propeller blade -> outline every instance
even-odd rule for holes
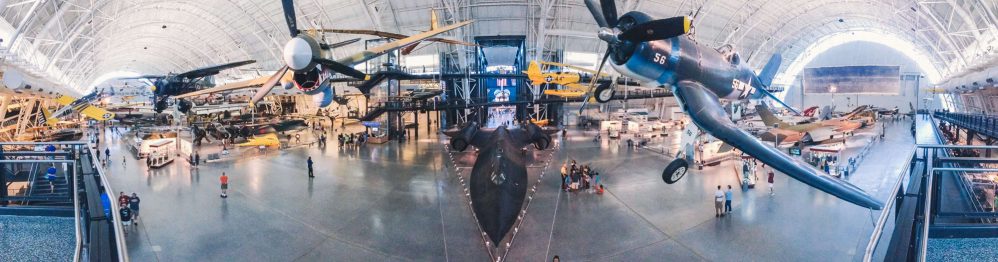
[[[602,14],[600,7],[595,4],[593,0],[584,0],[585,4],[587,8],[593,17],[596,22],[598,26],[602,28],[609,27],[605,18]]]
[[[600,63],[596,73],[592,79],[588,90],[580,108],[579,109],[579,115],[581,115],[583,110],[587,106],[588,102],[591,98],[595,89],[597,81],[600,78],[598,77],[602,71],[605,64],[611,54],[611,49],[608,48],[603,58]]]
[[[332,70],[343,74],[352,77],[363,80],[366,78],[366,74],[355,69],[351,67],[332,60],[321,58],[315,58],[314,61],[327,67]]]
[[[288,26],[291,37],[294,37],[298,35],[299,31],[296,24],[297,24],[296,17],[293,0],[282,0],[282,4],[285,18]]]
[[[279,70],[259,88],[255,94],[250,101],[250,104],[253,105],[267,95],[273,88],[273,87],[277,85],[279,81],[284,75],[288,71],[289,67],[288,66],[284,66]]]
[[[689,32],[691,23],[690,17],[685,16],[655,20],[639,24],[621,33],[619,37],[622,40],[634,42],[644,42],[667,39],[683,35]]]
[[[618,17],[617,10],[615,4],[615,0],[601,0],[601,7],[603,14],[604,18],[608,25],[608,27],[613,27],[617,26],[618,21]]]

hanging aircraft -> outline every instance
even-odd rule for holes
[[[584,83],[597,74],[595,70],[559,63],[540,61],[531,61],[528,66],[528,70],[522,73],[526,74],[532,85],[543,87],[554,85],[564,87],[561,89],[544,89],[543,93],[547,95],[569,98],[577,98],[586,96],[588,92],[588,86]],[[599,74],[599,85],[596,89],[595,101],[602,103],[610,101],[614,94],[613,82],[618,79],[602,79],[610,77],[606,74]],[[556,72],[546,72],[542,71],[541,65],[562,67],[563,68],[570,68],[587,74],[560,71]]]
[[[780,119],[765,105],[757,105],[755,109],[762,120],[770,129],[760,136],[765,141],[784,143],[818,143],[831,139],[840,138],[860,128],[864,125],[860,122],[837,118],[803,124],[793,125],[785,122]]]
[[[753,96],[768,96],[790,108],[766,90],[779,68],[781,58],[777,54],[768,62],[759,75],[755,74],[735,52],[722,52],[705,46],[686,36],[691,26],[691,19],[684,16],[655,20],[646,14],[636,11],[629,12],[618,18],[615,0],[601,0],[598,6],[594,0],[585,0],[586,5],[600,27],[598,38],[609,44],[596,72],[601,72],[607,60],[611,60],[611,66],[624,76],[640,80],[649,86],[670,86],[679,103],[695,125],[687,128],[699,128],[726,143],[733,146],[795,179],[846,201],[869,209],[880,209],[882,204],[864,191],[846,182],[826,174],[809,165],[791,157],[753,137],[732,122],[722,106],[721,99],[744,99]],[[663,179],[668,183],[674,183],[683,177],[692,158],[692,154],[684,153],[685,157],[678,158],[670,163],[663,172]],[[692,141],[685,141],[685,152],[692,152]],[[596,86],[593,81],[590,91]]]
[[[104,121],[113,119],[115,114],[104,109],[94,106],[93,103],[105,95],[103,91],[94,90],[92,93],[78,99],[64,95],[55,99],[56,102],[63,106],[52,114],[48,114],[48,110],[44,110],[46,115],[46,120],[50,125],[73,112],[78,112],[83,115],[99,121]]]
[[[242,61],[204,67],[177,74],[171,73],[164,75],[145,75],[136,77],[120,78],[123,79],[144,79],[149,80],[152,84],[150,88],[153,93],[152,102],[157,113],[162,113],[163,110],[170,106],[170,98],[214,86],[214,81],[213,76],[224,70],[251,64],[257,62],[254,60]],[[182,112],[187,113],[194,104],[178,97],[177,102],[178,109]]]
[[[385,38],[400,39],[404,39],[410,37],[406,35],[381,31],[373,30],[336,29],[319,29],[316,31],[331,33],[356,34],[371,35]],[[457,40],[435,37],[423,39],[423,41],[435,42],[468,46],[479,46],[476,44]],[[429,27],[429,31],[437,30],[439,28],[437,15],[435,11],[431,9],[431,18]],[[417,41],[401,49],[400,51],[402,55],[407,55],[414,51],[415,49],[422,41]],[[424,33],[428,31],[423,31]]]
[[[251,106],[267,95],[279,82],[285,89],[296,88],[306,94],[318,96],[319,107],[325,107],[334,101],[335,93],[331,84],[334,76],[338,73],[360,80],[366,80],[371,77],[352,67],[388,53],[431,38],[438,35],[472,23],[474,21],[467,21],[456,23],[380,45],[353,55],[336,60],[325,58],[329,55],[316,40],[316,35],[322,29],[298,30],[293,0],[282,0],[284,15],[292,38],[284,45],[283,58],[285,65],[272,76],[238,82],[190,94],[190,96],[230,91],[259,86],[255,94],[249,101]]]
[[[482,128],[475,122],[470,122],[462,128],[449,130],[444,132],[450,139],[450,148],[457,151],[464,151],[471,145],[479,150],[469,178],[470,195],[474,213],[482,229],[488,236],[494,246],[498,246],[500,242],[513,226],[522,207],[528,186],[527,161],[524,148],[530,145],[541,151],[551,146],[551,134],[558,132],[557,128],[542,128],[530,122],[525,123],[521,128],[508,128],[504,125],[493,129]]]

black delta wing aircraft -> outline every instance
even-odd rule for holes
[[[828,175],[801,161],[794,159],[775,148],[767,145],[736,126],[723,109],[720,99],[745,99],[757,92],[775,98],[764,88],[770,85],[779,66],[779,56],[775,56],[758,76],[733,53],[726,54],[698,43],[686,35],[691,25],[691,20],[686,16],[655,20],[643,12],[632,11],[618,18],[614,0],[602,0],[597,7],[594,0],[585,0],[586,5],[601,28],[597,36],[609,45],[598,71],[602,69],[609,58],[612,67],[625,76],[640,80],[650,86],[670,86],[682,107],[689,115],[696,126],[724,142],[737,148],[795,179],[846,201],[869,209],[881,209],[882,203],[857,187]],[[677,158],[663,171],[663,178],[668,183],[674,183],[685,175],[690,159]]]
[[[509,128],[502,126],[493,129],[481,128],[477,122],[469,122],[463,128],[450,130],[444,132],[450,139],[450,148],[457,151],[464,151],[471,145],[479,150],[470,175],[470,194],[474,213],[483,231],[487,234],[493,245],[496,247],[513,226],[522,207],[528,186],[527,161],[524,148],[530,145],[541,151],[551,146],[552,139],[550,135],[559,131],[552,128],[542,128],[528,121],[518,128]]]

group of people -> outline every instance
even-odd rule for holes
[[[350,146],[359,146],[364,144],[367,142],[369,135],[366,131],[362,133],[356,134],[352,133],[348,134],[338,134],[338,141],[341,147],[345,145]]]
[[[120,192],[118,200],[119,202],[119,215],[122,222],[122,229],[126,236],[133,226],[137,226],[139,215],[139,209],[140,199],[134,191],[130,196],[125,194],[124,192]]]
[[[564,162],[561,168],[561,173],[562,189],[568,192],[583,190],[592,190],[593,193],[602,194],[604,190],[600,173],[592,169],[590,166],[586,165],[578,166],[575,160],[573,160]]]

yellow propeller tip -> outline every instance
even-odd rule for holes
[[[684,32],[689,32],[691,28],[692,21],[690,17],[688,16],[684,16],[684,22],[683,20],[684,26]]]

